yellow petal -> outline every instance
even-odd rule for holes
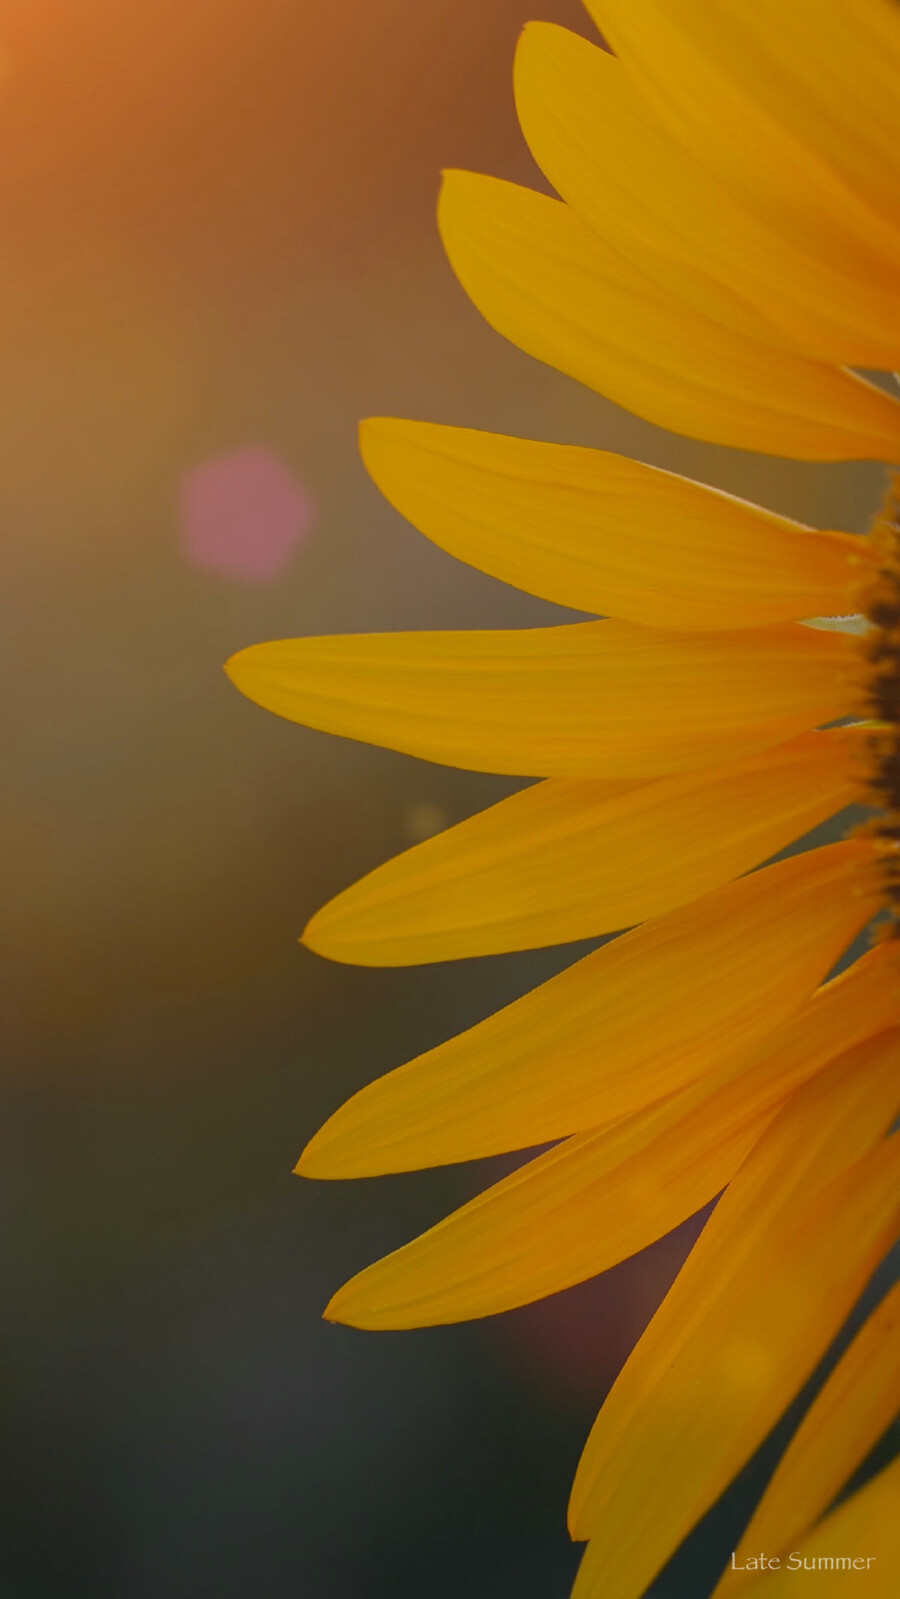
[[[251,646],[233,657],[225,668],[235,685],[253,701],[289,719],[450,765],[514,775],[648,777],[736,758],[853,711],[856,695],[852,677],[856,658],[842,637],[794,624],[730,634],[671,633],[608,621],[519,631],[415,633],[287,640]]]
[[[817,1396],[788,1447],[716,1591],[717,1597],[745,1588],[754,1574],[747,1564],[748,1555],[760,1550],[789,1551],[828,1507],[884,1433],[886,1423],[900,1411],[900,1283],[888,1293],[857,1334]]]
[[[828,258],[844,275],[887,288],[900,265],[900,235],[896,223],[896,195],[886,211],[873,208],[870,181],[879,185],[886,175],[873,159],[874,144],[883,138],[859,118],[860,106],[868,105],[867,117],[896,119],[892,89],[881,106],[872,62],[887,40],[874,41],[873,18],[894,9],[883,0],[830,0],[826,14],[818,0],[801,0],[777,13],[773,1],[751,6],[732,0],[588,0],[586,6],[639,89],[650,117],[656,120],[778,234],[818,257]],[[883,64],[889,85],[894,81],[890,64],[896,57],[896,18]],[[881,141],[896,169],[895,138]]]
[[[779,862],[621,936],[475,1027],[364,1088],[330,1119],[306,1148],[298,1170],[313,1177],[360,1176],[446,1163],[533,1145],[602,1124],[634,1111],[702,1076],[731,1051],[752,1045],[779,1026],[816,988],[841,950],[870,916],[866,870],[871,855],[866,844],[851,840]]]
[[[762,1044],[675,1095],[605,1129],[573,1137],[518,1170],[415,1240],[357,1275],[336,1294],[325,1313],[330,1319],[372,1329],[430,1325],[497,1313],[571,1286],[635,1253],[694,1213],[724,1187],[786,1096],[835,1055],[900,1018],[900,983],[889,952],[881,945],[820,991]],[[762,1545],[777,1547],[767,1532]]]
[[[765,199],[769,209],[795,207],[797,233],[825,236],[834,251],[866,248],[897,265],[897,211],[900,200],[899,118],[895,87],[900,66],[900,23],[893,0],[795,0],[785,9],[773,0],[657,0],[588,0],[588,8],[614,49],[621,55],[665,124],[711,166]]]
[[[742,88],[775,119],[844,178],[850,189],[862,193],[888,220],[895,221],[900,195],[900,116],[895,88],[900,70],[900,18],[893,0],[830,0],[825,15],[820,0],[796,0],[786,12],[773,0],[756,0],[750,9],[737,0],[690,8],[704,35],[704,44],[739,78]],[[706,32],[708,19],[715,13],[717,25],[711,35]]]
[[[656,122],[619,61],[571,32],[550,24],[528,24],[521,39],[516,62],[516,94],[520,123],[536,160],[557,191],[601,237],[653,277],[668,294],[754,338],[784,345],[822,360],[890,369],[900,364],[900,299],[893,278],[881,283],[876,273],[842,272],[826,253],[817,254],[766,224]],[[756,21],[770,7],[743,7]],[[785,29],[779,24],[772,36],[781,46]]]
[[[785,1547],[779,1570],[768,1570],[746,1593],[754,1599],[794,1599],[799,1594],[811,1599],[825,1590],[834,1599],[895,1599],[900,1561],[900,1461],[898,1457],[837,1508],[792,1550]]]
[[[785,13],[774,0],[756,0],[750,9],[737,0],[713,8],[706,4],[700,7],[699,26],[705,30],[707,17],[714,8],[720,21],[714,35],[703,39],[719,58],[738,70],[742,87],[806,148],[814,150],[854,191],[860,193],[895,227],[900,194],[900,118],[896,90],[900,66],[900,18],[893,0],[829,0],[826,17],[818,0],[800,0]]]
[[[745,628],[852,610],[848,588],[857,582],[858,543],[847,535],[818,532],[671,473],[603,451],[541,443],[422,423],[379,418],[361,424],[362,456],[373,479],[392,504],[420,530],[449,553],[526,591],[574,608],[659,627],[713,629]]]
[[[597,1418],[576,1475],[570,1511],[573,1535],[592,1539],[574,1591],[578,1599],[615,1593],[618,1599],[635,1599],[770,1429],[822,1355],[900,1227],[900,1142],[883,1138],[897,1111],[900,1034],[894,1029],[845,1053],[798,1091],[759,1141],[717,1207],[672,1288],[623,1368]]]
[[[572,941],[637,924],[709,891],[751,869],[857,796],[861,733],[855,728],[801,734],[797,739],[734,764],[627,788],[587,781],[552,779],[527,789],[389,861],[331,901],[313,917],[303,936],[308,947],[332,959],[369,965],[397,965],[445,960]]]
[[[820,364],[744,336],[679,302],[593,233],[568,206],[515,185],[464,172],[447,173],[439,207],[439,223],[450,262],[467,293],[490,324],[519,347],[660,426],[712,442],[808,460],[893,459],[900,453],[900,402],[845,369]]]

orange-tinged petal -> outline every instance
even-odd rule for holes
[[[700,1515],[710,1506],[768,1431],[814,1367],[900,1227],[900,1142],[883,1136],[897,1113],[900,1034],[894,1029],[841,1055],[795,1094],[762,1137],[722,1198],[675,1283],[626,1363],[601,1410],[579,1465],[569,1510],[573,1535],[592,1539],[574,1590],[578,1599],[615,1593],[618,1599],[636,1599]]]
[[[749,1048],[778,1026],[807,998],[870,913],[869,846],[854,840],[786,859],[641,926],[604,946],[488,1019],[363,1089],[333,1115],[308,1146],[297,1169],[310,1176],[345,1177],[425,1167],[533,1145],[617,1119],[697,1079],[738,1048]]]
[[[773,0],[758,6],[702,0],[587,0],[587,8],[642,93],[648,113],[776,232],[806,252],[831,261],[842,273],[885,288],[896,278],[900,254],[895,202],[888,215],[874,208],[865,192],[865,177],[876,170],[855,119],[862,99],[876,105],[869,71],[854,84],[854,50],[836,47],[835,25],[839,15],[845,45],[855,33],[861,43],[882,0],[852,0],[825,8],[816,0],[801,0],[779,13],[772,33]],[[809,97],[798,92],[803,75],[818,80],[819,109],[811,118]],[[840,146],[843,173],[832,159]],[[874,56],[866,42],[863,46],[870,64]],[[802,40],[799,58],[795,46],[797,32]],[[774,47],[778,61],[764,59]],[[829,63],[823,75],[823,52]]]
[[[558,192],[602,238],[654,278],[669,295],[741,332],[827,361],[891,369],[900,363],[900,299],[893,274],[884,282],[874,273],[842,272],[826,253],[816,253],[767,225],[706,167],[660,127],[619,61],[573,33],[549,23],[527,25],[516,58],[516,100],[523,131],[537,162]],[[741,2],[743,11],[758,19],[761,8]],[[782,55],[784,29],[780,22],[775,37]]]
[[[649,777],[740,757],[854,710],[855,655],[842,637],[795,624],[730,634],[665,632],[615,620],[518,631],[414,633],[286,640],[252,646],[231,658],[226,669],[234,684],[251,699],[290,720],[451,765],[524,776]]]
[[[371,1329],[430,1325],[497,1313],[557,1291],[606,1269],[639,1250],[695,1212],[724,1187],[785,1098],[833,1056],[900,1018],[900,975],[883,945],[822,989],[762,1044],[677,1094],[605,1129],[575,1136],[513,1173],[411,1243],[358,1274],[337,1293],[324,1313],[331,1319]]]
[[[417,422],[378,418],[362,423],[359,437],[364,463],[382,492],[418,529],[451,554],[519,588],[573,608],[659,627],[728,630],[853,610],[848,594],[858,580],[859,542],[843,534],[817,531],[671,473],[604,451],[542,443]]]
[[[749,9],[738,0],[716,1],[722,25],[710,42],[717,56],[723,47],[728,60],[737,64],[745,90],[808,149],[814,149],[854,192],[861,193],[895,227],[900,198],[900,114],[895,87],[900,69],[900,18],[893,0],[830,0],[825,14],[819,0],[799,0],[786,11],[778,9],[777,0],[757,0]],[[699,23],[705,28],[705,13]]]
[[[893,0],[830,0],[824,9],[820,0],[793,0],[786,13],[774,0],[756,0],[749,9],[741,0],[706,1],[698,7],[691,5],[692,19],[702,30],[705,47],[738,79],[744,91],[807,149],[813,150],[857,192],[862,193],[895,226],[900,194],[900,113],[895,87],[900,71],[900,18]],[[708,31],[708,21],[715,15],[716,25]]]
[[[826,1589],[828,1594],[838,1599],[895,1599],[900,1561],[900,1461],[898,1457],[826,1517],[794,1550],[785,1548],[779,1569],[766,1571],[747,1591],[748,1599],[793,1599],[797,1594],[810,1598]]]
[[[770,0],[664,0],[588,0],[588,8],[612,44],[636,73],[661,117],[678,135],[736,182],[760,189],[771,183],[770,206],[793,199],[799,209],[798,223],[830,229],[837,249],[844,231],[858,247],[879,248],[897,264],[897,213],[900,200],[900,114],[895,101],[900,64],[900,20],[893,0],[793,0],[787,9]],[[703,135],[714,138],[714,148],[702,148]]]
[[[744,1588],[754,1573],[747,1563],[748,1554],[759,1550],[778,1551],[791,1549],[828,1507],[884,1433],[886,1425],[900,1410],[900,1283],[888,1293],[857,1334],[820,1391],[783,1456],[715,1594],[723,1596]]]
[[[693,899],[745,872],[858,796],[861,730],[850,728],[802,734],[797,739],[739,762],[621,790],[595,781],[552,779],[525,790],[393,859],[336,897],[313,917],[303,936],[307,946],[332,959],[369,965],[393,965],[444,960],[571,941],[634,925]]]
[[[571,209],[557,201],[509,183],[464,172],[446,173],[439,209],[439,223],[449,260],[467,293],[490,324],[519,347],[660,426],[712,442],[808,460],[893,459],[900,453],[900,402],[848,371],[778,349],[728,328],[672,297],[587,227]]]

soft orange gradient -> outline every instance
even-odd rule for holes
[[[515,786],[310,733],[251,708],[225,681],[220,663],[257,639],[381,629],[530,626],[563,615],[446,557],[395,514],[368,480],[356,454],[359,418],[391,414],[620,451],[719,485],[821,526],[863,526],[880,488],[877,468],[803,469],[671,439],[520,354],[482,323],[444,262],[434,216],[441,167],[465,167],[538,183],[513,115],[512,59],[519,28],[534,15],[592,33],[576,0],[9,0],[0,7],[0,669],[4,688],[4,779],[0,795],[0,980],[3,986],[5,1390],[20,1453],[5,1498],[12,1589],[35,1594],[189,1591],[270,1595],[296,1594],[313,1559],[348,1599],[419,1594],[433,1586],[435,1538],[447,1592],[507,1592],[490,1548],[509,1561],[508,1590],[566,1591],[565,1488],[591,1411],[676,1261],[664,1250],[609,1286],[460,1334],[378,1340],[319,1326],[320,1309],[339,1282],[452,1203],[457,1175],[381,1186],[377,1204],[327,1197],[289,1175],[305,1137],[357,1086],[503,1005],[578,952],[476,961],[397,974],[338,968],[296,945],[305,921],[336,892],[410,843],[477,811]],[[316,528],[271,583],[251,585],[189,563],[180,542],[178,488],[200,465],[265,449],[315,501]],[[472,1383],[477,1359],[504,1366],[510,1433]],[[549,1385],[573,1414],[540,1424],[526,1389]],[[477,1517],[451,1508],[465,1490],[497,1543],[468,1542]],[[547,1536],[564,1564],[543,1579],[540,1538]]]

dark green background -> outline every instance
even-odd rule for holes
[[[9,754],[2,802],[4,1050],[0,1180],[0,1385],[4,1478],[0,1502],[1,1599],[563,1599],[575,1561],[563,1528],[567,1486],[595,1408],[689,1243],[691,1227],[595,1284],[491,1323],[423,1333],[368,1335],[321,1324],[319,1310],[343,1278],[468,1196],[496,1167],[345,1185],[303,1185],[290,1171],[305,1138],[353,1088],[492,1010],[571,958],[572,950],[404,972],[359,972],[322,963],[295,943],[306,917],[327,897],[412,839],[420,806],[454,822],[514,787],[296,729],[240,700],[219,669],[231,651],[266,637],[357,629],[533,624],[562,614],[450,561],[383,505],[356,459],[356,418],[385,412],[619,449],[705,478],[823,525],[861,526],[880,489],[878,468],[799,468],[668,438],[503,344],[470,308],[443,261],[432,216],[440,166],[460,164],[536,182],[515,126],[509,74],[523,0],[127,0],[3,0],[0,39],[9,67],[0,96],[0,526],[4,551],[2,668]],[[286,574],[268,587],[243,587],[193,570],[178,552],[176,485],[191,466],[250,443],[276,451],[316,497],[317,528]],[[540,15],[592,32],[575,0],[545,0]]]

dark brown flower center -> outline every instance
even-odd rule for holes
[[[863,682],[863,711],[873,724],[867,743],[869,756],[867,778],[868,798],[878,813],[863,829],[873,842],[882,885],[885,907],[890,913],[882,930],[883,936],[900,937],[900,479],[895,474],[866,541],[871,564],[869,577],[859,596],[858,606],[870,625],[859,644],[866,666]]]

